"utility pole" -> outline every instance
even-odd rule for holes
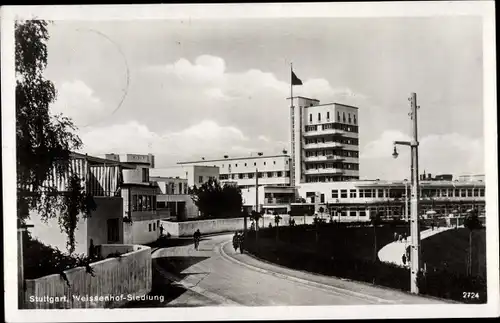
[[[258,169],[256,169],[255,174],[255,188],[256,195],[255,210],[258,214],[259,210],[259,206],[258,189]]]
[[[418,166],[418,123],[417,112],[418,110],[416,93],[412,93],[410,103],[411,101],[412,127],[413,136],[411,144],[413,176],[411,195],[411,235],[412,239],[411,274],[411,292],[417,294],[419,293],[417,282],[417,276],[421,266],[420,234],[419,223],[419,182],[418,173],[419,175]]]
[[[411,266],[411,292],[415,294],[419,293],[417,282],[417,276],[421,268],[421,263],[419,219],[419,182],[418,159],[418,127],[417,110],[418,110],[416,93],[411,93],[411,97],[408,99],[411,103],[411,110],[410,115],[412,122],[412,138],[411,142],[403,141],[395,141],[393,157],[396,158],[398,157],[396,146],[401,145],[410,146],[411,150],[411,174],[412,178],[411,183],[411,221],[410,225],[411,235],[411,254],[410,258]]]

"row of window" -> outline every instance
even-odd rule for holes
[[[356,125],[357,123],[356,115],[352,113],[352,119],[351,117],[351,113],[348,113],[346,119],[346,113],[342,111],[342,120],[341,117],[340,111],[337,111],[337,122],[341,122],[346,123],[352,124],[351,123]],[[317,113],[317,122],[321,122],[322,115],[321,113]],[[327,111],[326,116],[327,121],[331,120],[330,119],[330,113],[331,112]],[[309,114],[309,122],[313,122],[313,113]]]
[[[178,190],[176,190],[176,186],[174,182],[172,182],[166,184],[166,194],[170,195],[177,194],[187,194],[188,190],[188,186],[187,183],[185,183],[179,182],[177,186]]]
[[[198,179],[198,183],[204,183],[204,178],[203,176],[199,176]],[[213,176],[208,176],[207,179],[207,181],[211,180],[215,180],[217,178]]]
[[[332,139],[325,139],[325,137],[321,137],[323,138],[308,138],[305,140],[305,144],[310,144],[327,143],[327,144],[331,143],[335,143],[351,145],[359,145],[359,139],[355,138],[346,138]]]
[[[159,228],[160,224],[160,221],[158,220],[155,222],[149,223],[148,226],[149,232],[156,231],[156,228]]]
[[[219,177],[220,180],[239,179],[251,179],[255,178],[255,172],[249,172],[251,173],[225,174],[220,174]],[[273,178],[290,177],[290,171],[277,171],[275,172],[258,172],[258,177],[261,178]]]
[[[154,195],[134,195],[136,194],[132,195],[132,211],[151,211],[156,210],[156,196]]]
[[[359,195],[359,198],[383,198],[387,197],[392,198],[403,198],[405,194],[405,189],[349,189],[351,190],[343,189],[339,190],[335,188],[332,192],[332,198],[357,198]],[[463,189],[421,189],[421,197],[485,197],[485,188],[465,188]],[[409,190],[407,194],[410,194]]]
[[[228,164],[228,168],[231,169],[232,166],[237,167],[238,167],[238,163],[234,163],[236,164]],[[261,163],[265,166],[269,164],[268,163],[267,161],[263,161],[263,163]],[[244,167],[247,167],[249,163],[245,162],[246,163],[242,163]],[[272,162],[273,165],[276,165],[276,161],[274,159]],[[257,162],[253,162],[253,166],[257,166]],[[221,167],[224,168],[225,166],[225,164],[222,164]],[[288,160],[286,160],[285,163],[288,164]]]
[[[317,163],[315,164],[306,164],[306,170],[327,169],[340,169],[355,170],[359,170],[359,164],[351,163]]]
[[[337,123],[326,123],[328,124],[316,125],[306,125],[305,128],[305,132],[318,131],[320,126],[322,130],[332,130],[330,129],[338,130],[342,130],[348,132],[356,133],[360,132],[358,126],[355,126]]]
[[[359,158],[359,153],[358,151],[346,150],[338,150],[336,151],[332,149],[327,149],[329,150],[324,150],[306,151],[305,155],[307,156],[305,157],[318,157],[322,156],[331,157],[329,156],[336,157],[346,157]]]
[[[355,180],[359,180],[359,176],[321,176],[307,175],[305,179],[306,184],[307,183],[318,183],[333,182],[346,181]]]

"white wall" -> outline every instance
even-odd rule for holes
[[[159,236],[159,229],[157,225],[157,220],[148,220],[144,221],[134,221],[131,223],[124,223],[124,233],[126,240],[124,240],[124,243],[129,244],[145,244],[153,242],[157,240]],[[151,231],[149,231],[149,224],[151,224]],[[153,222],[155,225],[155,230],[153,230]]]

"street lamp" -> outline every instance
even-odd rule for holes
[[[419,294],[417,282],[417,278],[421,267],[420,246],[420,235],[418,222],[419,210],[419,195],[418,162],[418,136],[417,113],[418,108],[417,103],[416,93],[412,93],[409,99],[411,103],[411,109],[410,116],[412,120],[412,141],[394,141],[394,150],[392,155],[395,159],[399,155],[396,147],[397,145],[408,146],[411,148],[411,173],[412,177],[411,188],[411,256],[411,293]]]

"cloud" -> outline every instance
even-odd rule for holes
[[[227,72],[224,58],[208,55],[201,55],[195,59],[194,64],[184,58],[182,58],[173,63],[161,66],[148,66],[145,71],[157,74],[159,73],[168,76],[173,76],[185,86],[198,86],[203,88],[203,92],[208,98],[216,100],[223,100],[246,99],[255,95],[264,93],[268,94],[273,93],[277,96],[282,97],[289,96],[290,90],[290,84],[288,80],[284,81],[280,80],[272,73],[253,68],[243,72],[235,73]],[[323,100],[346,99],[361,99],[366,98],[363,94],[358,93],[347,87],[333,88],[327,79],[303,79],[303,86],[294,86],[294,95],[316,98]]]
[[[157,155],[157,164],[162,165],[170,165],[186,159],[197,159],[203,156],[209,158],[217,158],[225,154],[236,156],[244,155],[255,150],[253,146],[262,147],[256,144],[258,140],[251,140],[240,130],[233,126],[222,126],[211,120],[203,120],[202,122],[192,125],[178,132],[155,133],[146,126],[135,121],[123,124],[92,128],[81,136],[86,146],[84,150],[90,154],[101,155],[112,152],[119,153],[152,153]],[[270,142],[269,147],[273,148],[275,143]]]
[[[484,144],[482,138],[474,138],[455,133],[440,135],[429,135],[420,139],[419,146],[419,173],[425,172],[435,174],[452,174],[456,175],[467,174],[480,174],[484,173]],[[397,130],[386,130],[376,139],[361,147],[360,164],[360,177],[375,177],[383,179],[394,179],[409,178],[410,174],[410,151],[409,147],[398,147],[399,155],[397,159],[392,159],[393,147],[393,141],[397,140],[406,141],[410,140],[409,136]]]
[[[57,114],[61,113],[66,116],[72,118],[76,125],[84,125],[95,120],[108,112],[103,103],[99,98],[95,96],[94,91],[86,84],[80,80],[74,80],[72,81],[66,81],[56,86],[58,94],[56,100],[50,107],[52,113]]]

